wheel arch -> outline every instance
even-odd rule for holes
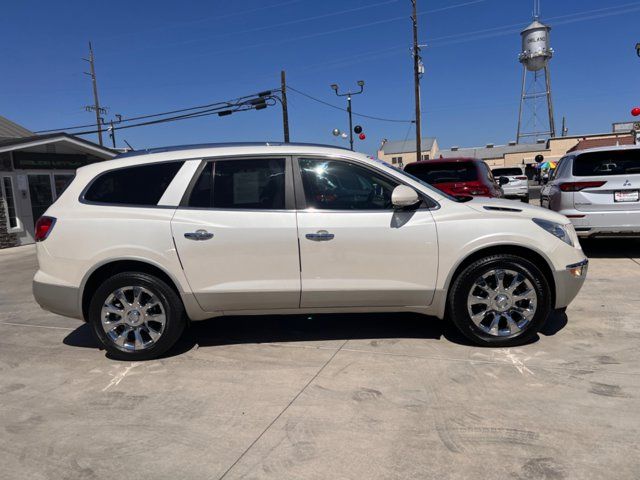
[[[171,288],[172,288],[181,299],[183,298],[182,292],[178,287],[178,282],[172,276],[159,266],[149,262],[137,259],[116,259],[96,266],[86,277],[82,284],[81,293],[81,310],[85,321],[87,322],[90,303],[93,294],[102,282],[113,275],[124,272],[137,272],[146,273],[154,276],[165,282]]]
[[[548,259],[542,254],[534,249],[519,245],[507,244],[501,244],[483,247],[470,253],[460,261],[450,273],[447,279],[446,286],[446,306],[448,302],[451,286],[455,278],[467,267],[479,259],[494,255],[500,254],[515,255],[531,262],[539,268],[544,275],[549,285],[551,296],[551,303],[555,306],[556,296],[556,285],[552,267]]]

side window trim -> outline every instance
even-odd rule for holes
[[[295,198],[293,181],[292,158],[288,155],[248,155],[246,156],[234,156],[205,158],[195,171],[187,187],[177,208],[185,210],[235,211],[252,211],[259,212],[295,210]],[[272,159],[285,159],[285,209],[256,209],[197,207],[189,206],[190,197],[197,182],[203,172],[207,166],[212,165],[212,182],[214,181],[216,164],[218,162],[240,160],[269,160]]]
[[[302,159],[323,159],[329,161],[335,161],[351,163],[383,177],[399,185],[405,185],[415,189],[414,187],[406,183],[399,178],[388,174],[384,171],[372,168],[366,163],[360,162],[356,159],[318,155],[309,154],[311,155],[295,155],[292,160],[294,177],[295,197],[296,210],[307,210],[307,207],[299,161]],[[422,201],[417,209],[438,210],[439,204],[421,191],[417,191],[418,195],[422,198]],[[316,210],[319,212],[337,213],[342,212],[352,213],[359,212],[391,212],[395,209],[382,209],[380,210]]]

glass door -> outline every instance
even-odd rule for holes
[[[53,202],[53,194],[50,174],[29,174],[28,177],[29,190],[34,223],[42,216],[47,209]]]

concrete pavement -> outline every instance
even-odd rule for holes
[[[586,285],[565,316],[555,316],[535,343],[512,349],[487,349],[470,346],[443,322],[414,315],[347,315],[300,317],[227,318],[196,324],[168,357],[150,362],[119,362],[108,359],[82,323],[41,311],[30,295],[30,281],[36,266],[32,246],[0,252],[0,467],[3,479],[137,479],[289,479],[352,479],[467,478],[566,479],[637,478],[640,467],[640,349],[640,241],[586,242],[591,267]]]

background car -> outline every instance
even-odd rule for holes
[[[486,163],[480,160],[472,158],[452,158],[450,159],[428,160],[411,163],[405,166],[404,170],[427,183],[452,196],[468,196],[501,198],[503,193]]]
[[[584,237],[623,236],[640,237],[640,149],[636,146],[622,146],[586,150],[575,152],[562,158],[549,182],[541,191],[541,205],[564,215],[572,221],[579,236]]]
[[[505,198],[515,199],[519,199],[524,202],[529,203],[529,189],[528,178],[523,173],[521,167],[501,167],[492,169],[492,172],[495,178],[505,177],[510,181],[507,183],[502,185],[502,188]]]

